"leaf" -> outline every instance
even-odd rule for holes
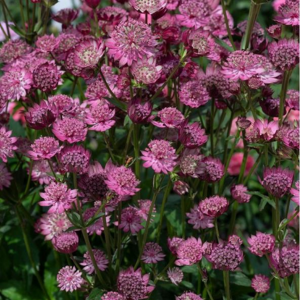
[[[191,282],[185,281],[183,281],[179,284],[191,290],[194,290],[194,286]]]
[[[16,33],[20,36],[24,38],[26,37],[26,33],[20,30],[17,26],[13,25],[9,25],[10,28]]]
[[[262,200],[259,206],[259,210],[262,211],[267,203],[272,206],[272,207],[276,209],[276,206],[273,200],[272,200],[268,197],[260,193],[260,192],[255,191],[253,192],[248,192],[248,194],[257,196],[261,198],[262,198]]]
[[[92,225],[99,219],[103,216],[104,216],[104,213],[99,213],[97,216],[90,219],[88,221],[85,225],[87,227]]]
[[[55,275],[48,270],[45,270],[44,275],[44,281],[45,287],[47,291],[48,295],[50,295],[51,299],[55,300],[54,296],[53,298],[54,293],[58,291],[58,288],[56,279],[56,275]]]
[[[114,105],[122,110],[126,112],[127,110],[127,105],[125,103],[113,98],[105,97],[106,101],[107,100]]]
[[[86,300],[101,300],[101,296],[103,295],[103,291],[102,291],[98,288],[94,288],[91,292]]]
[[[219,45],[224,48],[230,52],[232,52],[235,50],[231,47],[226,43],[222,40],[218,38],[215,38],[215,42]]]
[[[189,266],[185,266],[181,269],[182,271],[182,272],[186,273],[190,273],[196,275],[194,276],[198,276],[198,270],[196,265],[193,265]]]
[[[240,286],[250,287],[251,285],[251,281],[246,275],[241,272],[230,272],[230,282],[233,284]]]
[[[77,212],[71,212],[67,213],[67,216],[70,221],[73,225],[77,227],[82,228],[82,224],[83,225],[81,221],[80,216]]]

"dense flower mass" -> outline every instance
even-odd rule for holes
[[[251,282],[251,285],[254,290],[258,293],[267,293],[270,288],[270,281],[268,277],[263,275],[255,275]]]
[[[202,257],[203,252],[202,247],[202,241],[199,239],[193,238],[188,238],[188,239],[181,242],[178,246],[176,250],[176,253],[177,259],[175,263],[179,266],[188,265],[192,265],[200,261]]]
[[[274,248],[275,244],[275,238],[273,235],[261,233],[262,232],[257,232],[255,236],[251,236],[248,240],[249,246],[250,244],[249,251],[252,253],[256,255],[261,257],[264,255],[272,252]]]

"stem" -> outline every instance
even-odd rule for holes
[[[256,293],[256,294],[253,300],[256,300],[258,297],[259,293]]]
[[[249,49],[250,39],[251,41],[252,30],[253,30],[256,19],[260,10],[261,4],[257,4],[252,0],[251,0],[251,4],[249,13],[248,20],[247,24],[246,31],[243,37],[241,47],[242,50],[246,50]]]
[[[6,40],[10,39],[9,38],[1,23],[0,24],[0,28],[5,37]]]
[[[222,10],[225,22],[227,33],[231,44],[233,49],[236,50],[236,49],[231,33],[229,25],[229,23],[226,11],[226,7],[224,1],[225,0],[221,0]]]
[[[298,300],[299,298],[299,282],[297,278],[297,276],[295,273],[293,276],[294,286],[297,297]]]
[[[250,178],[253,172],[254,172],[258,165],[262,156],[261,152],[256,160],[255,164],[253,165],[245,179],[244,178],[243,184],[246,185],[246,184]]]
[[[119,100],[109,86],[101,70],[101,68],[99,68],[99,73],[107,89],[111,95],[114,100],[118,102],[120,102]]]
[[[134,156],[135,160],[134,164],[135,170],[135,174],[138,180],[139,178],[140,180],[140,158],[139,160],[140,152],[139,138],[138,136],[139,128],[137,124],[133,124],[133,134],[134,152]],[[134,199],[138,199],[140,196],[140,192],[137,192],[134,197]]]
[[[289,80],[291,75],[291,71],[285,71],[283,77],[282,85],[280,95],[280,99],[279,116],[279,125],[282,125],[283,121],[283,116],[285,103],[286,95],[288,87]]]
[[[29,173],[27,181],[25,190],[24,194],[25,196],[28,192],[30,185],[32,172],[33,166],[33,161],[31,160],[30,162]]]
[[[227,300],[231,300],[230,291],[229,273],[229,271],[223,271],[223,278],[225,290],[226,298]]]
[[[22,1],[23,0],[19,0],[19,4],[21,15],[22,24],[24,29],[24,31],[26,31],[25,28],[26,30],[25,25],[25,20]]]
[[[217,218],[215,218],[214,223],[215,230],[217,239],[219,243],[219,235],[220,237],[219,233],[218,226]]]
[[[232,211],[232,215],[230,221],[229,231],[229,235],[231,235],[233,233],[236,219],[238,209],[239,205],[239,204],[236,200],[233,205]]]
[[[3,13],[4,16],[4,20],[6,25],[7,34],[10,40],[11,37],[10,34],[10,29],[8,25],[8,19],[6,13],[6,5],[4,1],[4,0],[1,1]]]
[[[210,300],[214,300],[214,299],[211,294],[207,284],[206,280],[203,280],[206,290],[209,296]],[[200,265],[198,263],[197,267],[198,265],[198,270],[201,276],[201,278],[204,278],[203,272]]]
[[[122,231],[119,227],[118,229],[117,242],[117,252],[116,269],[117,274],[119,271],[121,259],[121,247],[122,235]],[[118,222],[120,222],[121,218],[122,207],[122,203],[121,201],[118,205]]]
[[[73,96],[75,89],[78,79],[78,77],[74,77],[76,78],[74,79],[71,91],[71,98]]]
[[[34,270],[35,275],[42,290],[47,299],[51,300],[51,299],[47,292],[41,277],[38,271],[34,261],[29,243],[27,235],[24,228],[22,218],[19,211],[18,210],[17,206],[16,208],[16,213],[18,217],[20,224],[25,245],[26,250],[32,267]]]
[[[109,261],[110,263],[111,261],[111,249],[110,236],[106,221],[105,207],[104,209],[103,207],[103,212],[104,214],[102,218],[103,222],[104,231],[105,239],[106,248]]]
[[[214,129],[213,131],[214,123],[214,110],[215,100],[216,99],[212,98],[211,105],[211,110],[210,127],[210,132],[211,148],[211,154],[213,158],[214,156]]]

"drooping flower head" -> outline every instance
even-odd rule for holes
[[[1,128],[0,126],[0,160],[1,158],[3,162],[7,162],[7,158],[9,157],[13,157],[14,155],[13,151],[17,149],[17,147],[15,144],[17,140],[17,138],[15,137],[11,137],[12,131],[8,131],[3,125]]]
[[[177,156],[175,153],[175,149],[170,145],[170,143],[164,140],[153,140],[148,144],[148,148],[142,152],[141,159],[145,161],[143,165],[146,168],[152,167],[155,173],[160,173],[162,172],[166,174],[172,171],[176,164],[176,160]]]
[[[247,240],[250,246],[249,248],[248,248],[250,252],[260,257],[264,255],[272,252],[275,246],[275,240],[276,240],[274,236],[270,234],[266,234],[259,232],[258,231],[254,237],[254,235],[252,236]]]
[[[198,295],[192,292],[186,292],[181,295],[182,296],[176,297],[176,300],[203,300],[203,298],[202,298]]]
[[[145,245],[141,259],[144,263],[149,264],[155,264],[160,261],[164,260],[165,254],[162,253],[162,247],[156,243],[152,242],[149,242],[145,244]]]
[[[4,164],[0,163],[0,191],[10,186],[12,178],[11,173],[9,172]]]
[[[227,211],[229,204],[228,200],[224,197],[216,196],[211,196],[213,197],[209,197],[203,200],[199,203],[199,207],[203,214],[205,214],[207,216],[215,218],[221,215]]]
[[[149,27],[145,24],[141,22],[129,18],[128,20],[123,20],[114,30],[110,35],[111,37],[106,41],[106,45],[108,48],[108,54],[113,58],[118,61],[120,66],[127,64],[132,65],[133,61],[137,61],[145,56],[148,57],[154,56],[156,52],[156,47],[158,44]]]
[[[177,259],[174,263],[179,266],[188,265],[192,265],[198,263],[202,258],[203,251],[202,248],[202,242],[200,238],[198,239],[192,237],[182,241],[178,246],[176,252]]]
[[[127,300],[139,300],[147,298],[148,294],[152,292],[154,290],[154,286],[152,286],[148,285],[150,276],[148,274],[142,275],[141,270],[142,269],[137,269],[135,272],[132,266],[126,270],[121,271],[119,274],[117,282],[118,290],[124,297]]]
[[[183,279],[184,275],[182,271],[177,267],[173,267],[175,268],[170,268],[167,272],[168,277],[173,284],[178,285]]]
[[[60,270],[57,275],[57,279],[58,285],[61,291],[71,292],[76,291],[76,290],[81,288],[85,282],[85,280],[81,277],[82,273],[74,268],[76,267],[67,266],[60,269]]]
[[[35,140],[33,144],[31,146],[31,150],[28,151],[28,153],[33,160],[38,160],[49,159],[57,154],[57,153],[63,148],[59,146],[59,142],[53,138],[51,137],[39,137],[41,138]]]
[[[104,252],[98,249],[92,249],[96,263],[99,269],[99,270],[104,271],[107,267],[108,263],[109,263],[106,257]],[[84,255],[84,259],[82,263],[79,264],[85,267],[82,269],[89,275],[95,272],[95,270],[89,252],[86,252]]]
[[[157,115],[161,122],[156,121],[152,121],[152,124],[160,128],[165,128],[163,127],[171,128],[175,128],[180,126],[184,120],[184,117],[180,111],[173,107],[166,107],[159,111]]]
[[[179,195],[183,195],[189,192],[190,188],[188,184],[188,183],[185,182],[180,180],[178,180],[174,182],[173,187],[173,191]]]
[[[79,238],[76,232],[65,232],[53,237],[52,241],[51,241],[56,251],[61,252],[59,253],[69,254],[74,252],[77,250],[79,242]]]
[[[141,224],[142,222],[142,218],[137,208],[129,206],[129,207],[126,208],[122,210],[121,219],[119,225],[117,226],[125,232],[129,232],[129,231],[133,234],[135,234],[140,231],[143,227]]]
[[[263,173],[263,179],[261,183],[268,192],[269,193],[273,196],[277,198],[282,198],[290,189],[292,185],[293,181],[293,177],[294,175],[292,171],[278,167],[279,168],[273,167],[275,168],[266,168]]]
[[[247,187],[242,184],[237,184],[239,185],[233,185],[231,188],[231,194],[234,200],[241,204],[243,203],[247,203],[250,201],[251,195],[247,193],[248,191]]]
[[[144,1],[145,0],[130,0],[129,2],[132,7],[138,11],[142,13],[146,13],[144,12],[151,14],[151,15],[165,8],[167,4],[167,0],[151,0],[153,1],[148,0]]]
[[[270,280],[267,276],[263,275],[256,275],[252,278],[251,283],[251,287],[258,293],[266,293],[269,291],[270,287]]]

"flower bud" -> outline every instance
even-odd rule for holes
[[[238,117],[238,120],[236,122],[237,127],[241,130],[244,130],[248,128],[249,126],[250,128],[251,122],[252,121],[245,119],[247,118],[242,117]]]
[[[85,0],[86,5],[93,9],[97,8],[99,6],[100,2],[100,0]]]
[[[75,252],[77,250],[79,242],[79,240],[78,236],[76,232],[67,232],[63,233],[59,234],[61,235],[56,236],[52,239],[52,243],[56,251],[67,254]]]
[[[179,181],[174,182],[174,184],[173,188],[174,192],[178,194],[178,195],[182,195],[186,194],[189,190],[190,188],[188,184],[182,181],[178,180]]]
[[[130,119],[131,119],[133,123],[142,124],[150,122],[152,109],[152,104],[149,102],[142,103],[142,100],[138,98],[133,98],[129,104],[128,107],[128,115]]]
[[[282,30],[280,25],[273,25],[268,28],[267,29],[268,34],[273,38],[275,39],[279,39],[281,36],[281,32]]]

